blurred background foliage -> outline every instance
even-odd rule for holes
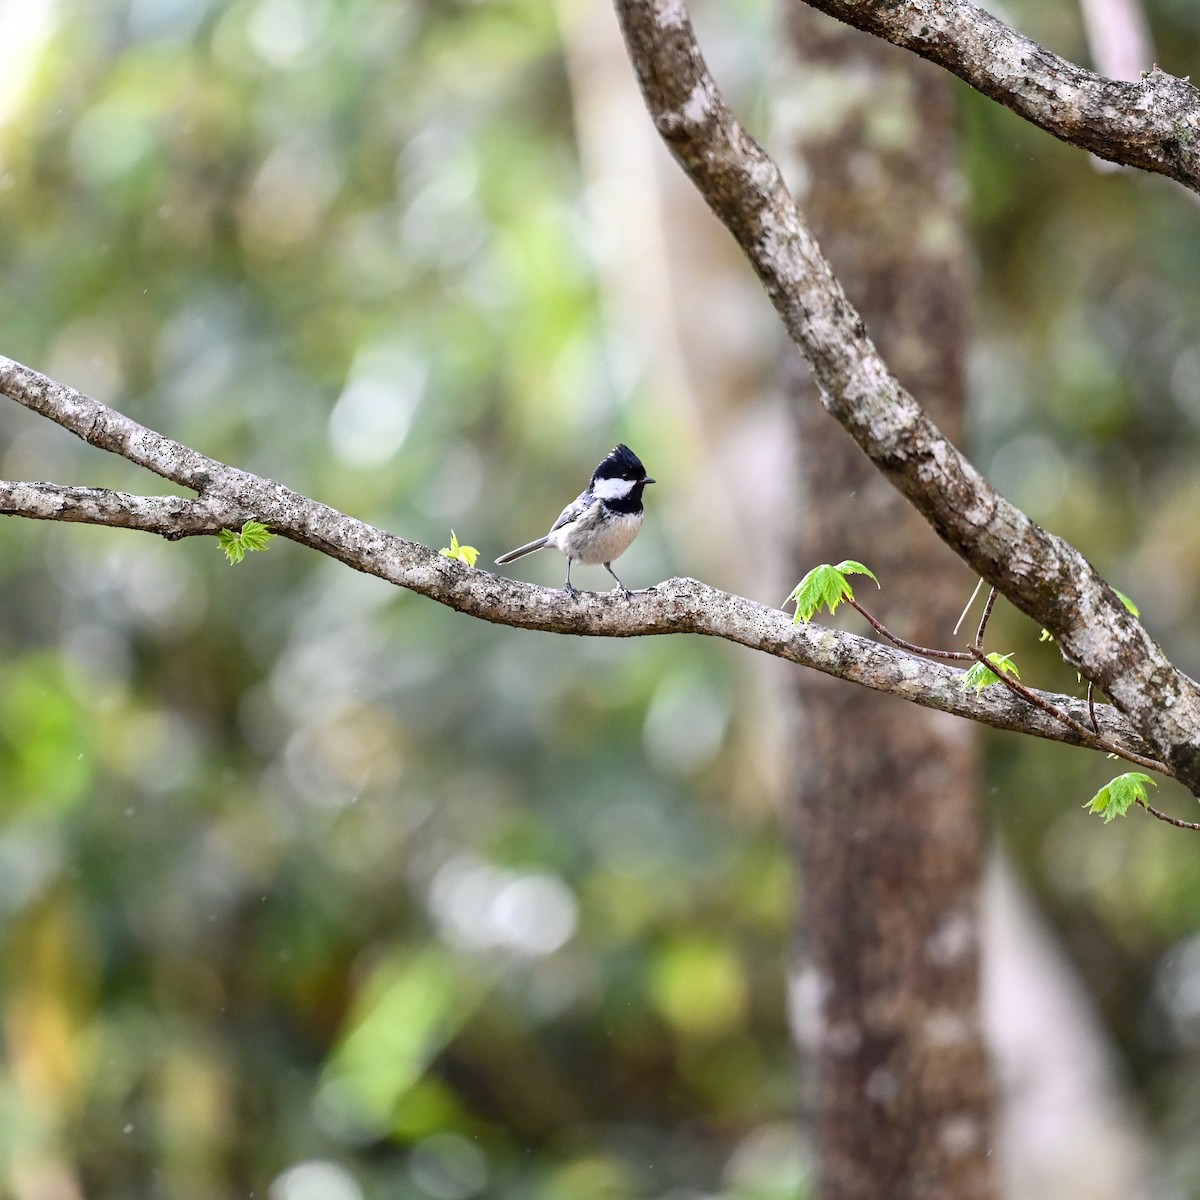
[[[791,1129],[800,1096],[786,1013],[785,966],[794,902],[784,836],[775,667],[700,640],[588,641],[499,629],[456,615],[281,542],[231,571],[213,541],[166,542],[113,531],[8,520],[0,528],[0,1192],[26,1198],[271,1196],[276,1199],[532,1197],[768,1200],[802,1193],[805,1167]],[[752,497],[780,463],[756,424],[772,406],[777,347],[771,313],[711,223],[700,247],[733,281],[706,294],[741,358],[720,365],[738,381],[698,407],[662,385],[662,348],[634,332],[646,315],[612,290],[616,232],[576,147],[582,51],[596,13],[582,0],[13,0],[0,4],[0,319],[2,350],[189,444],[437,548],[453,528],[487,560],[540,531],[618,437],[633,444],[663,483],[622,573],[634,587],[683,572],[777,603],[779,564],[753,572],[722,526],[722,489]],[[1185,668],[1199,659],[1200,493],[1200,225],[1195,200],[1162,180],[1108,173],[962,88],[964,151],[979,258],[972,451],[997,484],[1038,519],[1086,549]],[[1188,837],[1138,817],[1105,828],[1079,808],[1113,770],[1095,757],[1009,738],[995,740],[989,782],[996,825],[1091,987],[1181,1179],[1200,1173],[1190,1142],[1200,1098],[1200,855]],[[158,483],[10,404],[0,407],[0,474],[157,492]],[[730,96],[764,140],[772,16],[764,1],[700,5],[700,30]],[[1001,611],[994,636],[1040,687],[1073,688],[1074,678],[1022,620]],[[1163,67],[1184,75],[1200,49],[1192,5],[1160,0],[1149,8]],[[1008,14],[1030,35],[1086,61],[1075,5],[1020,2]],[[794,513],[761,511],[747,542],[766,546]],[[532,558],[516,574],[556,585],[560,562]]]

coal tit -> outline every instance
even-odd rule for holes
[[[657,481],[648,476],[641,461],[628,446],[619,443],[597,467],[586,490],[564,509],[546,536],[504,554],[495,560],[498,565],[507,564],[547,546],[553,546],[567,557],[565,590],[572,595],[578,594],[570,579],[571,566],[574,561],[590,564],[602,563],[616,581],[623,595],[629,599],[630,592],[612,569],[611,563],[629,547],[640,529],[643,519],[642,495],[644,487]]]

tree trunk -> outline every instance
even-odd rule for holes
[[[992,1086],[979,1015],[977,906],[981,867],[976,738],[965,724],[808,672],[796,672],[795,820],[803,904],[797,1002],[810,1068],[819,1200],[971,1200],[998,1194],[990,1151]],[[952,109],[948,82],[926,63],[787,0],[783,10],[787,63],[778,94],[779,142],[793,154],[791,181],[821,243],[885,357],[939,425],[957,439],[962,426],[966,275]],[[879,574],[882,593],[860,576],[855,594],[899,633],[922,644],[945,646],[973,580],[819,406],[811,380],[797,368],[788,382],[799,440],[801,499],[797,509],[796,579],[815,563],[857,558]]]

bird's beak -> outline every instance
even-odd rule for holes
[[[645,484],[652,484],[658,482],[654,478],[650,477],[646,477],[642,482]]]

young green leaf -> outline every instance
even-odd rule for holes
[[[853,560],[845,560],[835,566],[825,563],[810,570],[783,603],[795,602],[796,608],[793,623],[808,622],[820,608],[826,607],[832,615],[843,601],[854,599],[854,592],[846,576],[853,574],[866,575],[880,586],[877,578],[871,570],[862,564]]]
[[[452,529],[451,543],[449,547],[442,547],[439,552],[443,556],[460,561],[469,567],[474,567],[479,554],[478,548],[467,545],[461,545],[458,541],[455,531]]]
[[[996,652],[992,652],[987,655],[989,666],[981,662],[976,662],[965,672],[960,683],[960,688],[965,691],[972,687],[979,693],[985,688],[1001,682],[997,672],[1009,674],[1019,679],[1020,674],[1011,654],[1002,655]]]
[[[1134,602],[1120,590],[1113,588],[1115,593],[1129,612],[1136,617],[1140,616],[1140,611]]]
[[[244,557],[245,551],[239,535],[233,531],[224,528],[218,535],[218,541],[221,548],[224,552],[230,565],[241,562]]]
[[[243,560],[247,551],[256,551],[265,550],[275,535],[271,534],[265,525],[253,520],[247,520],[238,532],[226,529],[219,532],[218,541],[230,565],[235,565]]]
[[[1098,791],[1092,799],[1082,806],[1090,812],[1102,815],[1105,823],[1127,814],[1128,809],[1135,803],[1145,803],[1147,799],[1146,783],[1157,787],[1156,781],[1143,772],[1129,772],[1116,777]]]

